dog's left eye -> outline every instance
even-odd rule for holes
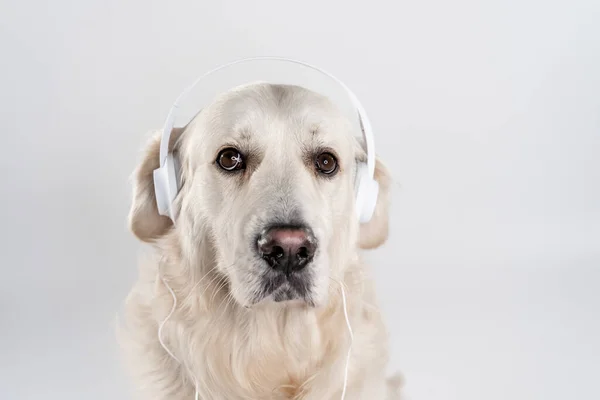
[[[323,174],[331,175],[337,172],[338,166],[337,159],[331,153],[325,152],[318,155],[315,161],[315,165],[318,171]]]
[[[240,170],[245,168],[245,161],[243,155],[236,149],[232,148],[228,148],[221,151],[218,156],[216,161],[220,168],[227,171],[233,171]]]

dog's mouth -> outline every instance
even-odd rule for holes
[[[268,299],[278,303],[288,301],[299,300],[308,304],[312,304],[312,300],[310,294],[310,278],[307,273],[300,273],[287,276],[283,274],[269,274],[263,277],[262,288],[257,297],[256,302]]]

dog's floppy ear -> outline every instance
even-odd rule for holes
[[[379,192],[376,207],[372,218],[368,223],[361,224],[359,234],[359,239],[358,243],[360,248],[367,249],[372,249],[381,246],[386,240],[388,236],[388,222],[389,194],[391,179],[389,172],[378,157],[376,160],[374,178],[379,184]]]
[[[149,141],[145,148],[143,158],[134,173],[133,194],[132,204],[129,215],[129,226],[132,232],[141,240],[145,242],[151,242],[163,236],[173,224],[169,217],[160,215],[157,208],[153,176],[153,171],[158,168],[160,163],[159,156],[159,151],[161,136],[161,132],[156,132]],[[174,128],[171,135],[169,148],[171,149],[183,132],[184,128]]]

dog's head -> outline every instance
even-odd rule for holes
[[[217,269],[226,277],[231,294],[240,304],[248,307],[263,301],[299,301],[311,305],[319,305],[325,301],[331,280],[341,277],[344,267],[354,260],[357,247],[375,248],[387,238],[387,209],[389,178],[383,165],[377,161],[376,177],[381,187],[374,217],[369,223],[360,225],[355,216],[355,179],[357,163],[366,159],[365,151],[353,135],[350,123],[332,103],[318,94],[296,86],[251,84],[229,91],[196,116],[187,127],[173,132],[171,148],[181,164],[181,188],[174,205],[178,214],[176,228],[169,219],[157,213],[151,172],[159,165],[158,152],[159,136],[153,137],[143,161],[137,170],[133,204],[130,215],[131,228],[139,239],[149,242],[158,241],[167,234],[177,236],[184,258],[196,253],[201,241],[211,241]]]

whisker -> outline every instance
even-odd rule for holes
[[[182,304],[186,303],[192,295],[194,290],[199,286],[206,277],[218,267],[218,265],[216,265],[213,267],[203,275],[201,279],[193,285],[193,286],[189,291],[188,295],[186,297],[182,302]]]
[[[221,277],[219,280],[218,286],[213,292],[208,303],[211,306],[217,294],[218,293],[219,293],[221,289],[225,287],[227,283],[227,280],[225,276],[221,276]]]
[[[222,307],[224,302],[225,306],[223,310],[219,315],[217,319],[217,320],[221,320],[225,314],[228,308],[232,303],[233,297],[229,291],[227,294],[222,300],[218,308],[217,307],[217,311]]]

